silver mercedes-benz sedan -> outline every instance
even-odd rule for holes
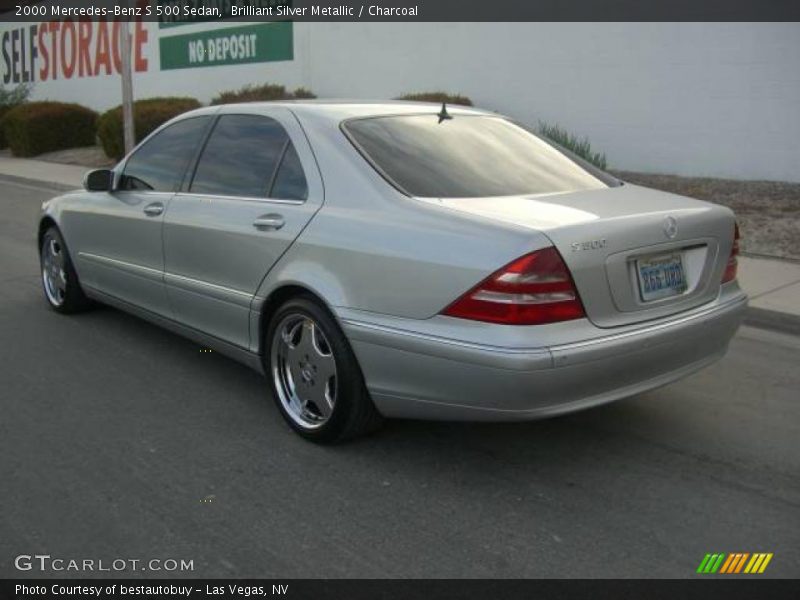
[[[738,230],[730,209],[622,182],[501,116],[478,110],[420,103],[303,102],[230,105],[185,113],[154,132],[112,170],[91,171],[83,189],[44,202],[38,232],[43,286],[47,301],[59,313],[74,313],[98,302],[113,305],[160,324],[264,372],[279,409],[291,427],[309,440],[332,443],[370,431],[385,417],[468,420],[521,420],[550,416],[599,405],[673,382],[721,358],[740,323],[747,301],[736,281]]]

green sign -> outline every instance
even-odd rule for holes
[[[165,70],[263,62],[293,60],[293,23],[287,21],[279,22],[261,23],[247,26],[222,28],[190,34],[186,34],[161,37],[159,41],[161,70]]]

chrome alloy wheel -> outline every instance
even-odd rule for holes
[[[49,301],[55,306],[60,306],[64,303],[66,294],[67,282],[65,267],[65,251],[59,240],[51,236],[47,236],[44,242],[42,252],[42,275],[45,292]]]
[[[293,313],[284,317],[274,331],[271,348],[271,362],[272,376],[279,399],[287,414],[300,426],[307,429],[316,429],[325,424],[331,416],[336,402],[337,388],[337,370],[332,348],[318,323],[305,314]]]

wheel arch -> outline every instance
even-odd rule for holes
[[[296,282],[287,282],[276,287],[271,291],[262,304],[258,313],[257,335],[258,353],[263,355],[266,347],[266,336],[270,321],[277,310],[287,301],[293,298],[304,296],[309,297],[318,302],[331,316],[337,324],[341,328],[337,314],[321,294],[304,284]]]
[[[39,222],[37,233],[37,248],[40,252],[41,250],[42,243],[45,232],[51,227],[54,227],[60,231],[60,229],[57,223],[53,217],[49,215],[44,215]]]

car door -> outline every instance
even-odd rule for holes
[[[81,278],[85,285],[163,316],[172,316],[163,282],[164,268],[162,238],[163,214],[172,196],[178,188],[212,118],[208,115],[180,120],[161,129],[138,148],[115,171],[114,191],[94,193],[81,215],[73,215],[70,222],[71,237],[78,241],[77,261]]]
[[[250,305],[257,307],[256,291],[269,270],[301,232],[323,201],[322,181],[307,140],[294,115],[287,108],[237,107],[218,115],[201,154],[182,189],[171,201],[164,221],[165,284],[177,321],[245,349],[250,345]]]

